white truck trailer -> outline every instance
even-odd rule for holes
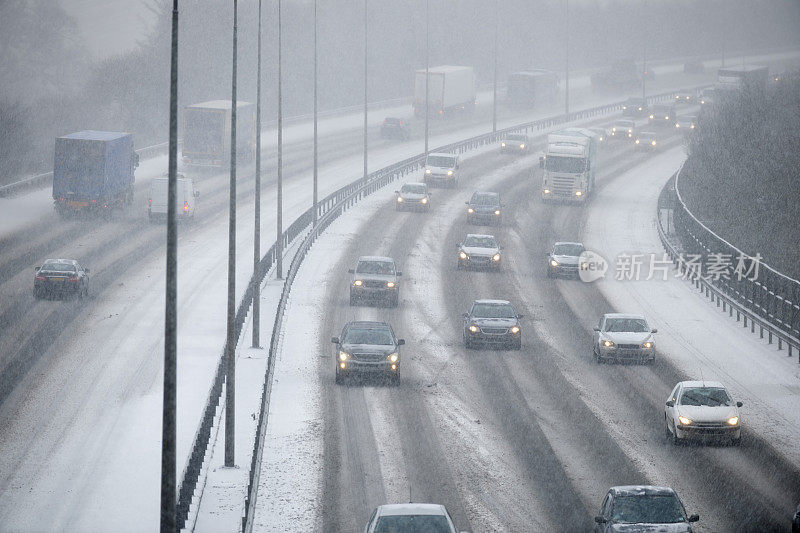
[[[473,110],[476,102],[475,78],[473,68],[469,66],[439,66],[429,68],[428,85],[428,114],[435,116],[445,116]],[[415,115],[419,117],[425,115],[426,104],[425,69],[415,71],[415,78],[413,106]]]
[[[529,107],[554,103],[557,96],[559,81],[558,75],[554,72],[541,69],[513,72],[508,75],[507,88],[507,99],[509,104]]]
[[[588,129],[576,128],[570,128],[549,134],[547,138],[547,146],[544,154],[540,159],[540,165],[543,169],[541,188],[541,197],[544,201],[559,200],[584,203],[593,191],[594,187],[597,158],[598,135]]]
[[[184,111],[184,125],[182,155],[184,163],[188,165],[222,167],[230,162],[231,116],[232,105],[230,100],[215,100],[187,106]],[[255,153],[255,106],[251,102],[237,101],[237,160],[246,161],[251,160]]]

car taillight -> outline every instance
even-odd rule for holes
[[[79,281],[79,279],[78,275],[74,275],[72,276],[71,276],[67,279],[71,282],[75,282]]]
[[[40,281],[46,281],[47,278],[45,276],[41,275],[36,275],[35,278],[35,280]]]
[[[188,201],[185,201],[184,204],[183,208],[184,212],[188,212],[189,208]]]
[[[148,198],[148,205],[151,205],[152,203],[152,199],[150,198]]]

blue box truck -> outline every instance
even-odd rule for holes
[[[134,188],[134,170],[138,165],[139,156],[134,151],[132,134],[128,133],[87,130],[73,133],[57,138],[55,144],[53,183],[53,197],[56,211],[62,214],[82,210],[105,210],[125,207],[133,202]]]

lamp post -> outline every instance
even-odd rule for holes
[[[367,80],[368,82],[367,74],[368,60],[367,62],[368,47],[367,26],[368,4],[368,0],[364,0],[364,131],[363,178],[365,182],[368,174],[368,112],[367,99],[368,93]]]
[[[425,69],[426,76],[425,81],[425,128],[424,151],[426,158],[429,150],[429,0],[426,0],[425,5],[425,38],[426,42]]]
[[[569,35],[570,32],[569,27],[569,0],[565,0],[565,77],[565,115],[569,117],[569,42],[570,44]]]
[[[254,257],[253,280],[253,309],[252,348],[260,348],[260,285],[261,281],[260,272],[260,219],[261,197],[261,80],[261,52],[262,30],[262,0],[258,0],[258,28],[257,61],[257,91],[256,114],[256,158],[255,181],[255,206],[254,229]]]
[[[492,132],[495,133],[497,129],[497,62],[498,52],[497,48],[498,44],[498,1],[495,0],[494,11],[494,39],[493,52],[494,58],[493,81],[493,117]]]
[[[313,190],[313,227],[316,228],[318,217],[317,209],[318,201],[318,81],[317,60],[318,56],[317,41],[317,0],[314,0],[314,72],[313,95]]]
[[[278,10],[277,18],[278,18],[278,81],[277,144],[277,211],[276,215],[277,221],[277,232],[275,253],[276,267],[276,279],[282,279],[282,257],[283,253],[282,228],[282,142],[283,138],[282,125],[283,121],[282,96],[282,1],[278,0],[277,6]]]

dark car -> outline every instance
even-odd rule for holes
[[[500,252],[501,248],[493,235],[471,234],[467,234],[463,242],[456,245],[458,252],[457,269],[474,267],[477,268],[487,268],[499,270],[501,263],[501,256]]]
[[[428,211],[430,208],[430,193],[426,183],[419,182],[419,183],[404,183],[399,191],[395,191],[396,197],[396,210],[421,210]]]
[[[399,382],[400,376],[400,361],[399,347],[405,344],[404,339],[398,339],[390,325],[384,322],[362,321],[352,321],[345,324],[340,336],[330,339],[335,346],[335,383],[341,383],[344,377],[356,373],[367,373],[388,375],[395,383]]]
[[[403,119],[391,117],[386,117],[381,125],[381,136],[385,138],[393,138],[403,140],[408,140],[410,136],[408,125]]]
[[[652,106],[650,115],[649,116],[649,124],[655,126],[664,126],[673,127],[676,119],[675,104],[670,105],[656,105]]]
[[[529,140],[526,134],[520,134],[508,133],[501,142],[501,152],[508,153],[527,153],[529,150]]]
[[[519,321],[524,316],[517,314],[510,302],[503,300],[486,300],[474,300],[469,312],[463,313],[463,339],[466,347],[470,349],[479,346],[486,346],[506,348],[517,350],[521,349],[521,330]]]
[[[644,150],[655,151],[660,147],[659,142],[659,136],[657,132],[651,131],[641,131],[637,133],[635,141],[635,148],[638,150]]]
[[[647,116],[648,112],[648,105],[645,99],[641,98],[631,97],[623,103],[621,107],[623,116],[632,117]]]
[[[556,242],[551,252],[547,254],[547,276],[552,278],[557,276],[578,277],[581,265],[580,258],[585,249],[582,243],[574,242]]]
[[[398,278],[403,274],[396,270],[395,262],[391,257],[375,256],[363,256],[358,259],[356,268],[347,271],[354,275],[350,287],[350,306],[366,301],[386,303],[393,307],[397,307],[399,300],[399,285]]]
[[[467,222],[474,224],[493,224],[500,225],[502,222],[502,206],[499,193],[493,192],[474,192],[470,200],[466,203],[467,207]]]
[[[630,120],[618,120],[613,123],[609,133],[609,138],[614,139],[632,140],[635,132],[636,126],[634,121]]]
[[[76,260],[68,259],[47,259],[41,267],[35,267],[34,292],[34,298],[72,296],[84,297],[89,293],[89,270],[82,267]]]
[[[678,495],[670,487],[646,486],[617,486],[610,488],[602,504],[599,515],[595,517],[595,533],[637,532],[641,533],[655,531],[670,533],[692,533],[691,523],[700,520],[698,515],[687,516],[685,509]]]

